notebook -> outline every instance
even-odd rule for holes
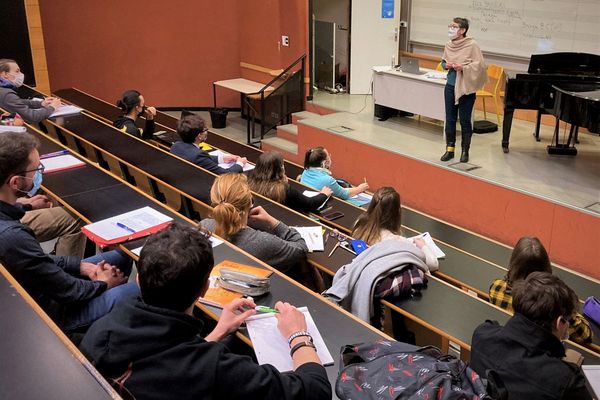
[[[87,165],[84,162],[73,156],[69,154],[63,154],[50,157],[45,157],[41,159],[41,162],[44,167],[44,173],[49,173],[56,172],[79,167]]]
[[[438,258],[443,258],[445,257],[445,253],[436,245],[428,231],[424,233],[410,238],[408,239],[422,238],[425,243],[434,253],[434,255]]]
[[[81,112],[82,110],[81,108],[71,105],[62,105],[49,116],[49,118],[52,118],[67,115],[77,114]]]
[[[287,340],[281,334],[277,327],[277,320],[274,313],[263,313],[252,316],[245,321],[259,365],[268,364],[275,366],[279,372],[293,371],[293,361],[290,355],[290,349]],[[304,314],[306,320],[308,332],[311,334],[319,357],[323,365],[332,365],[334,361],[307,307],[301,307],[297,308]]]
[[[305,241],[308,248],[309,252],[320,251],[324,251],[324,247],[323,234],[324,229],[320,226],[301,227],[297,226],[291,226],[296,230],[297,230]]]

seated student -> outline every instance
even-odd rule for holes
[[[24,76],[15,60],[10,59],[0,59],[0,107],[11,113],[18,113],[27,123],[38,123],[47,118],[56,110],[62,106],[60,100],[52,97],[48,97],[41,101],[21,99],[18,95],[15,90],[22,86],[24,81]]]
[[[333,178],[330,170],[331,166],[331,157],[327,150],[322,147],[316,147],[307,151],[305,155],[304,170],[300,178],[300,182],[319,190],[326,186],[332,190],[334,196],[344,200],[346,200],[369,189],[369,185],[365,182],[356,187],[346,188],[342,188],[338,183],[335,178]]]
[[[242,172],[244,166],[247,162],[246,158],[235,155],[228,154],[216,156],[212,156],[206,151],[199,148],[199,144],[206,141],[208,136],[208,130],[203,119],[199,115],[191,114],[181,118],[178,122],[177,127],[177,132],[182,139],[172,145],[170,151],[174,154],[209,171],[219,175],[231,172]],[[229,168],[223,168],[218,165],[221,163],[236,163]]]
[[[141,139],[151,139],[155,130],[155,125],[154,118],[157,113],[155,107],[146,107],[144,98],[138,90],[127,90],[115,104],[123,111],[124,115],[113,122],[114,126],[122,131]],[[147,119],[143,130],[135,125],[135,120],[143,116]]]
[[[39,143],[35,137],[27,133],[1,132],[0,140],[0,262],[51,317],[66,331],[74,331],[85,327],[110,310],[115,303],[122,299],[138,295],[138,290],[135,284],[124,284],[131,268],[131,260],[121,253],[116,251],[99,254],[84,260],[75,256],[51,256],[44,253],[32,230],[19,221],[25,213],[22,208],[15,205],[19,197],[28,192],[34,192],[42,183],[43,166],[41,166],[38,150]]]
[[[401,207],[400,196],[394,188],[388,187],[382,187],[374,193],[373,198],[366,212],[359,217],[356,222],[352,233],[352,237],[362,240],[370,246],[386,240],[396,240],[413,243],[417,247],[422,250],[425,256],[425,261],[430,271],[434,271],[438,269],[439,265],[438,260],[434,253],[425,243],[422,239],[418,238],[413,241],[402,236],[401,233]]]
[[[305,242],[297,231],[271,216],[261,206],[253,207],[252,195],[245,175],[237,174],[227,174],[217,177],[211,189],[210,195],[213,208],[212,219],[205,219],[201,221],[201,225],[268,264],[284,272],[291,271],[305,260],[308,249]]]
[[[321,189],[321,193],[312,197],[305,196],[299,191],[289,184],[286,174],[282,155],[275,151],[267,151],[260,155],[255,168],[248,175],[248,183],[252,191],[256,192],[275,201],[295,210],[306,212],[317,212],[325,203],[333,192],[330,188],[326,186]]]
[[[237,330],[246,318],[254,314],[255,303],[248,299],[238,299],[225,306],[216,327],[205,338],[201,336],[203,325],[192,313],[196,299],[205,293],[209,285],[208,278],[214,263],[212,248],[205,235],[197,229],[174,223],[164,230],[148,238],[140,256],[137,279],[141,290],[141,298],[135,302],[118,304],[112,312],[99,320],[89,329],[81,344],[81,348],[103,375],[128,394],[139,399],[331,399],[331,388],[325,371],[313,347],[302,346],[292,354],[295,372],[281,373],[269,364],[259,365],[246,356],[234,354],[220,341]],[[278,302],[275,306],[280,312],[276,315],[279,330],[285,339],[307,329],[303,314],[287,303]],[[292,339],[291,346],[307,341],[306,337]]]
[[[525,236],[520,239],[515,246],[510,258],[507,275],[504,279],[496,279],[491,285],[489,290],[490,302],[508,311],[513,312],[512,302],[513,298],[512,293],[512,286],[518,281],[525,279],[530,273],[538,271],[552,273],[550,261],[546,250],[538,238]],[[575,311],[569,321],[569,331],[571,340],[583,344],[592,342],[592,332],[589,323],[581,313]]]
[[[533,272],[525,279],[515,283],[513,289],[514,294],[512,303],[515,314],[502,328],[496,321],[487,321],[475,329],[472,340],[471,367],[480,375],[485,377],[489,369],[496,372],[506,387],[510,399],[526,399],[537,400],[562,399],[567,400],[592,399],[586,388],[584,376],[577,365],[564,360],[566,350],[561,342],[569,337],[569,320],[577,308],[578,300],[574,292],[556,276],[546,272]]]

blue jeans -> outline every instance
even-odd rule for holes
[[[455,105],[455,85],[446,85],[444,90],[446,122],[445,126],[446,142],[447,146],[454,147],[456,140],[456,125],[457,119],[459,116],[462,136],[462,148],[468,150],[470,146],[472,134],[472,125],[471,120],[473,108],[476,97],[475,93],[461,96],[457,105]]]
[[[136,299],[140,294],[139,288],[136,283],[127,283],[112,288],[106,291],[99,296],[85,302],[78,304],[69,306],[65,314],[63,322],[63,329],[68,332],[73,331],[87,327],[95,321],[109,312],[118,302]],[[130,275],[132,268],[132,260],[122,252],[116,250],[97,254],[82,261],[95,264],[104,261],[119,268],[126,276]]]

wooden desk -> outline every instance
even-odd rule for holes
[[[373,99],[375,104],[384,106],[420,115],[439,120],[445,120],[444,88],[446,83],[446,79],[432,79],[428,78],[424,75],[417,75],[394,70],[379,72],[373,70]]]
[[[2,370],[0,377],[0,399],[42,399],[53,400],[76,399],[121,399],[110,386],[18,283],[1,264],[0,266],[0,313],[2,320],[0,331],[0,363]]]

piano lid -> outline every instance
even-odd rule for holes
[[[586,53],[564,52],[544,54],[536,54],[532,55],[529,64],[528,73],[539,74],[557,74],[580,75],[600,76],[600,55]]]

